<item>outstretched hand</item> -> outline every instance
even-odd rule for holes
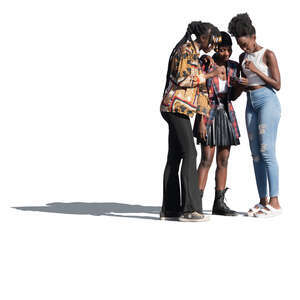
[[[224,73],[224,68],[220,67],[221,66],[216,66],[216,68],[212,71],[208,73],[205,74],[205,77],[206,79],[214,77]]]
[[[211,68],[214,64],[215,63],[212,57],[208,55],[203,59],[203,60],[205,64],[208,64],[208,68]]]

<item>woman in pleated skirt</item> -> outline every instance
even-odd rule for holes
[[[239,79],[239,86],[247,85],[247,80],[242,78],[238,79],[240,75],[240,68],[238,63],[229,59],[232,53],[232,41],[230,36],[225,32],[221,32],[222,37],[222,41],[215,50],[216,52],[213,56],[213,65],[210,60],[205,57],[201,57],[203,72],[210,72],[216,68],[222,68],[223,71],[219,75],[207,80],[206,84],[208,92],[210,105],[210,112],[209,117],[201,116],[196,115],[193,131],[194,135],[197,139],[197,144],[201,144],[201,161],[198,168],[198,182],[201,198],[203,197],[203,193],[205,188],[210,167],[212,163],[216,148],[217,150],[216,158],[217,166],[215,177],[216,182],[214,203],[213,205],[212,214],[234,216],[238,214],[227,206],[224,200],[226,191],[227,167],[231,146],[240,144],[239,138],[240,134],[236,117],[231,101],[237,99],[240,95],[243,89],[232,86],[232,83]],[[205,61],[209,61],[208,65]]]

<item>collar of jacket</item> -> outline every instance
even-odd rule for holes
[[[218,97],[219,89],[219,83],[218,76],[215,76],[215,77],[207,79],[207,86],[209,91],[213,86],[214,95],[213,96],[217,98],[218,101],[220,101],[220,98]],[[227,61],[226,64],[226,75],[227,81],[226,83],[228,90],[227,96],[228,95],[230,94],[230,90],[232,87],[230,84],[230,80],[233,75],[234,71],[234,70],[231,66],[231,65],[230,61]],[[214,63],[211,67],[207,69],[207,72],[210,72],[216,69],[216,63]]]

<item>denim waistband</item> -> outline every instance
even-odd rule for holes
[[[266,86],[261,88],[253,90],[249,90],[248,89],[247,94],[255,96],[254,95],[269,93],[274,94],[272,95],[276,94],[275,90],[272,87]]]

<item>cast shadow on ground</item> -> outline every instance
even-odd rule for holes
[[[14,207],[13,208],[24,211],[32,211],[52,213],[71,214],[87,215],[100,216],[111,216],[118,217],[135,218],[142,219],[159,220],[160,207],[152,206],[146,206],[129,204],[110,202],[97,203],[79,202],[73,202],[69,203],[61,202],[52,202],[54,203],[49,203],[44,206],[36,206]],[[152,214],[156,216],[144,216],[138,214]],[[125,215],[127,214],[135,214],[133,215]]]
[[[129,204],[112,202],[95,203],[83,202],[73,202],[69,203],[63,202],[52,202],[54,203],[49,203],[44,206],[36,206],[14,207],[13,208],[24,211],[32,211],[52,213],[69,214],[87,215],[100,216],[111,216],[116,217],[135,218],[140,219],[159,220],[160,207],[156,206],[146,206]],[[211,215],[211,210],[203,210],[203,213],[207,215]],[[139,214],[152,214],[155,216],[145,216]],[[239,212],[240,215],[245,215],[245,212]]]

